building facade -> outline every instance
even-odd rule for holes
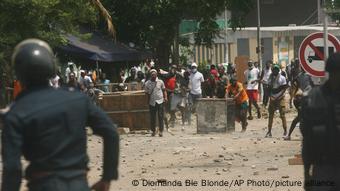
[[[323,27],[316,24],[323,18],[318,5],[321,0],[260,0],[261,4],[261,43],[264,49],[262,56],[262,61],[272,60],[277,63],[288,63],[293,59],[298,57],[298,50],[303,39],[311,33],[323,31]],[[211,48],[203,45],[193,47],[194,53],[192,60],[198,63],[204,62],[213,64],[224,63],[226,58],[225,51],[227,48],[228,56],[228,62],[235,62],[235,59],[240,56],[247,56],[253,60],[258,60],[256,51],[257,43],[257,12],[255,8],[247,17],[246,22],[247,27],[241,30],[233,31],[229,28],[227,35],[227,44],[225,40],[225,31],[221,30],[221,34],[213,40],[215,43]],[[336,36],[340,36],[339,27],[329,27],[329,32]],[[190,37],[193,43],[193,33]],[[220,15],[219,19],[223,18]]]
[[[261,16],[261,26],[265,27],[274,26],[279,26],[298,25],[296,26],[305,25],[309,25],[318,24],[318,17],[321,21],[323,16],[321,13],[321,11],[318,6],[319,2],[321,4],[322,0],[260,0]],[[248,27],[257,27],[257,11],[256,7],[247,15],[245,25]],[[256,4],[256,0],[253,0],[255,6]]]

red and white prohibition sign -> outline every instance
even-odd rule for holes
[[[303,69],[308,73],[313,76],[318,77],[324,77],[325,75],[324,50],[324,41],[323,34],[322,32],[318,32],[310,35],[305,38],[302,43],[299,49],[299,57],[300,63]],[[332,34],[328,34],[328,47],[329,55],[333,53],[338,52],[340,51],[340,43],[338,39],[333,35]]]

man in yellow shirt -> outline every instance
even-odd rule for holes
[[[240,122],[241,122],[242,128],[242,132],[245,132],[248,124],[247,119],[248,98],[247,94],[241,82],[239,82],[234,78],[236,77],[232,77],[230,80],[230,84],[227,86],[226,93],[226,98],[229,97],[233,98],[235,101],[235,106],[236,120]]]

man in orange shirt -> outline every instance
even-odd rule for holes
[[[235,106],[236,120],[239,122],[241,122],[242,128],[242,132],[245,132],[248,124],[247,119],[248,98],[247,94],[241,82],[239,82],[234,78],[236,77],[232,77],[230,80],[230,84],[227,86],[226,93],[226,98],[229,97],[233,98],[235,101]]]

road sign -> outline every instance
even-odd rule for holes
[[[300,63],[303,69],[308,73],[313,76],[318,77],[325,77],[324,48],[323,34],[322,32],[318,32],[310,35],[305,38],[302,43],[299,49],[299,57]],[[332,34],[328,34],[328,49],[329,55],[336,52],[340,51],[340,43],[338,39],[333,35]]]

